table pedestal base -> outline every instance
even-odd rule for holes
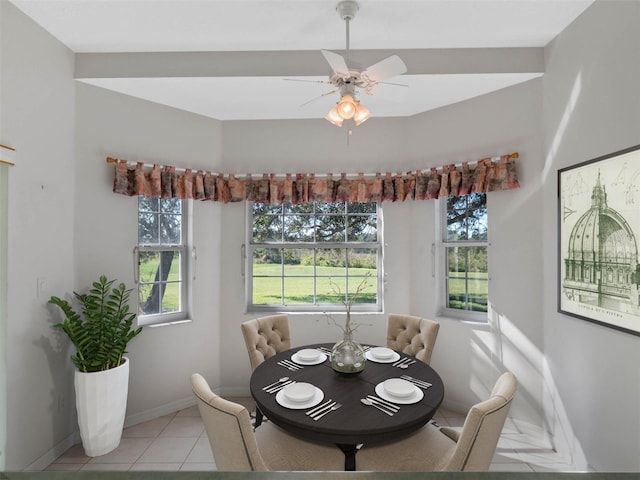
[[[337,444],[338,448],[342,450],[345,456],[345,464],[344,471],[356,471],[356,454],[362,445],[346,444]]]

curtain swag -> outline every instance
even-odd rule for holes
[[[330,202],[392,202],[410,200],[427,200],[445,197],[514,189],[519,187],[515,162],[518,157],[518,152],[496,157],[479,160],[473,169],[466,161],[459,167],[455,165],[446,165],[440,168],[433,167],[426,171],[366,175],[359,173],[348,178],[345,172],[336,177],[331,173],[324,175],[309,173],[279,175],[266,173],[256,176],[247,173],[242,179],[233,174],[213,173],[207,171],[187,169],[177,174],[176,167],[155,165],[151,168],[140,162],[130,166],[127,161],[107,157],[107,163],[116,163],[113,192],[129,196],[140,195],[152,198],[172,198],[206,200],[226,203],[244,201],[271,204],[299,204],[317,201]]]

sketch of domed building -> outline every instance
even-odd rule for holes
[[[564,294],[569,300],[622,312],[640,314],[639,304],[638,285],[640,281],[640,268],[638,264],[638,250],[635,237],[627,221],[616,211],[608,207],[606,191],[600,180],[599,174],[592,192],[590,209],[581,216],[573,227],[569,238],[567,255],[564,260],[565,276],[563,283]]]

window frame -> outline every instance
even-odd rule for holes
[[[182,323],[189,320],[192,303],[191,293],[192,289],[191,283],[193,279],[191,273],[194,269],[195,249],[191,245],[192,233],[191,228],[192,202],[181,198],[181,236],[180,243],[155,243],[149,244],[139,243],[140,205],[139,197],[137,210],[138,220],[138,242],[134,250],[134,269],[136,289],[137,309],[137,323],[141,326],[157,326],[171,324]],[[180,253],[179,271],[180,275],[179,302],[179,310],[165,313],[141,314],[140,309],[140,254],[146,252],[163,252],[172,251]],[[169,199],[158,198],[159,201]]]
[[[351,313],[380,313],[384,312],[383,283],[384,279],[383,266],[384,262],[383,221],[382,205],[378,202],[368,202],[376,204],[377,234],[377,240],[373,242],[301,242],[267,241],[258,243],[253,241],[253,202],[246,201],[245,243],[242,247],[242,274],[245,285],[245,313],[307,313],[311,314],[324,313],[345,313],[345,307],[342,303],[328,304],[305,304],[287,305],[279,304],[257,305],[253,303],[253,250],[263,248],[310,249],[339,249],[370,248],[377,250],[376,259],[376,303],[354,303],[351,308]],[[346,271],[345,275],[347,290],[349,289],[348,278],[357,279],[357,286],[363,276],[348,276],[348,267],[345,267]],[[287,278],[283,271],[280,278]],[[333,202],[337,203],[360,203],[358,202]],[[317,278],[322,276],[315,275],[311,278]],[[330,202],[317,202],[321,203],[332,203]]]
[[[447,240],[447,197],[441,198],[438,202],[436,234],[437,241],[434,254],[436,258],[434,260],[436,274],[438,315],[443,317],[479,323],[488,323],[489,319],[490,277],[491,264],[489,255],[490,247],[490,230],[488,196],[484,193],[487,212],[487,240]],[[463,247],[483,247],[487,249],[487,312],[453,308],[448,306],[448,249],[456,246]]]

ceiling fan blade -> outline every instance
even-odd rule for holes
[[[283,80],[288,81],[292,81],[310,83],[315,83],[330,84],[332,83],[326,80],[309,80],[303,79],[287,78],[283,78]]]
[[[327,92],[320,95],[311,99],[304,103],[299,106],[302,107],[303,107],[324,97],[332,94],[338,91],[339,90],[334,90]]]
[[[369,67],[366,70],[362,72],[361,76],[373,82],[378,82],[384,79],[404,74],[408,69],[400,57],[396,55],[392,55]]]
[[[332,69],[334,73],[341,75],[348,76],[349,74],[349,70],[347,66],[344,58],[340,55],[330,51],[325,50],[321,50],[321,52]]]

